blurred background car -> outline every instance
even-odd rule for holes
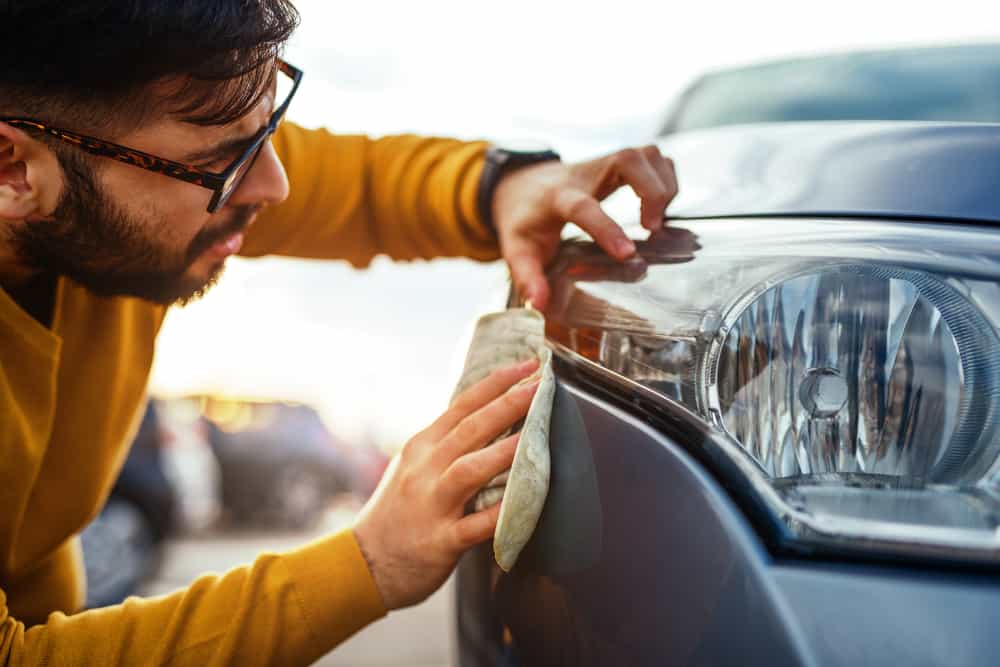
[[[139,429],[106,505],[98,516],[81,534],[87,580],[86,608],[100,607],[117,603],[136,591],[142,582],[156,573],[165,540],[172,530],[177,508],[177,495],[165,472],[163,452],[164,435],[155,402],[149,401],[146,406]]]
[[[219,463],[223,506],[231,525],[268,526],[291,529],[303,529],[315,524],[337,495],[369,490],[373,472],[367,469],[362,480],[358,464],[362,455],[353,453],[353,448],[331,434],[315,410],[308,406],[288,403],[240,401],[206,398],[203,402],[206,437]]]
[[[237,528],[300,530],[313,527],[337,499],[347,508],[357,508],[372,493],[389,461],[384,452],[370,444],[350,446],[334,437],[311,407],[296,404],[244,401],[200,396],[149,400],[128,456],[104,509],[82,534],[88,581],[88,608],[115,604],[140,589],[145,581],[156,576],[167,537],[201,536],[208,538],[222,530]]]
[[[202,413],[201,401],[195,398],[181,399],[154,399],[160,419],[162,438],[162,452],[163,472],[174,491],[177,507],[172,521],[174,530],[181,534],[198,534],[213,529],[222,511],[222,486],[220,466],[208,440],[208,426]]]
[[[1000,97],[1000,49],[993,45],[856,54],[769,64],[712,74],[690,89],[668,123],[661,150],[675,161],[682,186],[663,232],[646,235],[637,223],[635,196],[624,192],[607,205],[638,242],[640,260],[618,265],[584,236],[567,240],[549,272],[552,289],[546,332],[558,381],[550,431],[552,477],[543,515],[517,565],[505,574],[493,563],[490,544],[465,555],[460,566],[456,621],[462,667],[490,665],[964,665],[993,664],[1000,647],[994,629],[1000,621],[1000,318]]]

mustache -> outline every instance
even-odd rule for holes
[[[263,207],[259,204],[237,207],[230,218],[216,226],[203,228],[194,238],[189,245],[186,255],[186,266],[191,263],[206,250],[217,242],[222,240],[236,233],[245,231],[254,217]]]

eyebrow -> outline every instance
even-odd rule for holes
[[[270,123],[270,116],[268,122],[252,134],[224,140],[211,147],[194,152],[185,156],[182,161],[190,164],[211,162],[229,156],[240,155],[249,148]],[[269,80],[268,86],[272,92],[276,92],[277,74],[277,68]],[[278,101],[274,99],[271,113],[272,117],[277,107]]]
[[[189,163],[200,163],[212,161],[233,155],[242,154],[254,142],[266,125],[249,135],[224,140],[208,148],[199,150],[185,156],[182,161]]]

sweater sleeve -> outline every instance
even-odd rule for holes
[[[499,257],[496,240],[480,219],[476,204],[476,194],[487,145],[483,142],[462,142],[458,140],[401,135],[376,139],[355,135],[335,135],[325,130],[307,130],[286,121],[272,139],[287,172],[291,190],[287,201],[264,210],[248,233],[241,254],[247,256],[274,254],[323,259],[345,259],[358,268],[366,266],[376,255],[384,254],[396,260],[426,259],[445,256],[462,256],[484,261]]]
[[[0,665],[12,667],[44,665],[141,665],[197,666],[309,665],[361,628],[386,613],[352,531],[347,530],[286,553],[261,555],[253,564],[219,575],[205,575],[187,588],[167,595],[148,599],[130,598],[121,604],[67,616],[61,613],[51,613],[46,623],[28,628],[8,615],[5,594],[0,590]]]

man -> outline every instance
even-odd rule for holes
[[[213,282],[230,254],[340,258],[362,267],[380,252],[398,259],[461,255],[483,260],[504,256],[520,292],[543,308],[549,295],[542,268],[555,252],[564,221],[575,221],[615,258],[625,260],[635,248],[597,202],[625,183],[641,194],[643,224],[655,230],[677,187],[671,165],[653,148],[633,149],[574,166],[531,158],[485,163],[486,144],[407,136],[372,139],[310,131],[279,122],[300,72],[277,58],[298,17],[288,0],[120,0],[114,1],[14,0],[0,10],[0,411],[0,659],[10,665],[117,664],[307,664],[386,611],[418,602],[442,584],[464,550],[491,537],[499,507],[465,516],[465,500],[512,461],[517,437],[482,447],[525,414],[535,387],[510,388],[534,371],[533,362],[502,370],[464,393],[453,406],[405,445],[353,528],[290,552],[263,555],[248,567],[205,577],[170,595],[75,614],[83,600],[78,532],[100,509],[115,478],[143,399],[155,338],[168,305],[198,296]]]

